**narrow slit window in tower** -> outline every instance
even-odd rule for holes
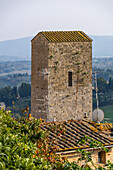
[[[68,73],[68,86],[72,86],[72,72],[70,70]]]

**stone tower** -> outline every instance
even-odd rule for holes
[[[86,113],[89,119],[93,118],[92,117],[92,41],[84,32],[80,31],[56,31],[54,32],[39,32],[32,40],[32,73],[31,80],[31,111],[33,116],[37,118],[41,118],[47,121],[60,121],[74,119],[83,118]]]

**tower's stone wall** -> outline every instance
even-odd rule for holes
[[[66,42],[64,43],[49,43],[49,52],[48,67],[51,71],[51,78],[48,78],[48,109],[49,107],[48,121],[50,121],[57,120],[57,121],[73,119],[82,118],[84,117],[84,113],[87,113],[88,118],[91,119],[92,117],[92,43],[90,42]],[[72,87],[68,86],[68,72],[72,70]]]
[[[44,75],[42,71],[43,69],[47,69],[48,67],[48,53],[49,51],[48,42],[43,36],[39,34],[32,42],[32,62],[31,79],[31,111],[34,117],[39,118],[41,118],[47,120],[48,104],[47,104],[48,86],[48,78],[43,77]]]
[[[58,43],[48,42],[43,35],[39,34],[39,35],[35,37],[32,41],[32,69],[31,84],[32,82],[31,91],[31,111],[34,117],[39,118],[45,119],[45,121],[58,121],[74,119],[83,118],[85,112],[90,120],[92,117],[92,42],[62,42]],[[68,73],[70,70],[72,73],[72,87],[68,86]]]

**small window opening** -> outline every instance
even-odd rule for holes
[[[68,86],[72,86],[72,72],[70,70],[68,73]]]
[[[101,163],[101,152],[98,152],[98,163]]]
[[[111,133],[110,136],[113,137],[113,133]]]
[[[106,161],[106,156],[105,151],[100,151],[102,152],[98,152],[98,163],[104,163],[105,165]]]

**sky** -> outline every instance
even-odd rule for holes
[[[43,31],[62,31],[69,30],[74,31],[79,30],[83,31],[89,35],[113,35],[113,0],[0,0],[0,41],[15,39],[21,38],[29,36],[35,36],[38,32]]]

